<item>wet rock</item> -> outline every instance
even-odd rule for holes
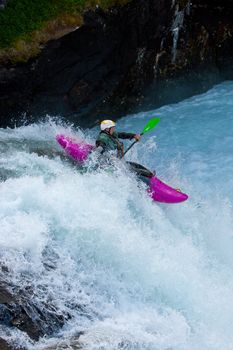
[[[0,338],[0,349],[3,350],[13,350],[15,349],[4,340],[5,339]]]
[[[10,327],[14,327],[28,334],[31,339],[38,340],[41,336],[54,334],[61,328],[69,317],[69,315],[64,315],[51,304],[43,303],[41,305],[37,305],[32,301],[36,299],[36,295],[32,288],[27,288],[23,290],[7,285],[5,282],[0,282],[0,324]],[[13,288],[14,292],[10,292],[9,289]],[[35,298],[30,298],[33,293]]]
[[[6,0],[0,0],[0,10],[3,10],[6,6],[8,1]]]
[[[4,304],[8,303],[12,301],[12,296],[8,290],[7,291],[6,283],[5,285],[2,281],[0,284],[0,304]]]

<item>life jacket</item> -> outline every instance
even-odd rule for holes
[[[118,157],[120,152],[122,155],[123,149],[123,143],[119,140],[117,131],[115,132],[111,135],[103,131],[102,130],[99,134],[97,139],[96,142],[97,148],[99,145],[103,146],[104,150],[108,151],[117,150],[118,155]]]

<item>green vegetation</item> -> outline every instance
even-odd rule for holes
[[[180,9],[184,9],[188,4],[188,0],[179,0],[176,2],[180,5]]]
[[[23,48],[25,51],[25,42],[28,50],[28,43],[33,42],[34,40],[34,49],[35,47],[35,40],[39,46],[39,42],[45,42],[51,38],[51,34],[46,36],[44,32],[42,37],[37,33],[43,30],[51,31],[51,23],[58,31],[60,25],[65,27],[65,25],[74,27],[80,24],[80,19],[82,14],[85,9],[94,7],[98,5],[105,9],[108,7],[115,5],[122,5],[128,2],[130,2],[126,0],[49,0],[10,0],[5,9],[0,11],[0,51],[8,52],[10,48],[19,52]],[[33,50],[31,51],[35,52],[38,50]]]

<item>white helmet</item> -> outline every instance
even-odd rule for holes
[[[110,120],[103,120],[100,125],[100,127],[102,131],[108,128],[115,127],[116,125],[116,123],[114,121]]]

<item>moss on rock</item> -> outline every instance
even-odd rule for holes
[[[15,62],[21,62],[25,61],[39,53],[41,46],[51,39],[55,39],[71,31],[82,24],[82,16],[85,10],[94,8],[98,5],[104,9],[114,6],[121,6],[131,1],[129,0],[42,0],[11,0],[5,9],[0,11],[0,62],[8,61]]]

